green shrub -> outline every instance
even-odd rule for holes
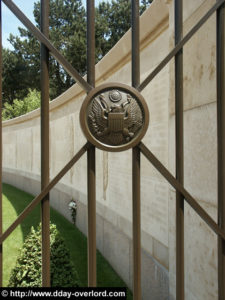
[[[14,118],[20,116],[36,109],[40,107],[40,92],[37,92],[39,91],[29,89],[29,92],[27,96],[22,100],[14,99],[12,104],[10,104],[6,102],[2,110],[2,116],[3,120],[6,120]]]
[[[11,287],[42,287],[42,281],[41,268],[42,264],[41,257],[41,225],[39,225],[36,232],[32,226],[30,234],[27,237],[24,243],[16,262],[15,266],[12,270],[8,286]],[[55,225],[51,223],[50,228],[50,237],[51,259],[51,286],[56,287],[75,287],[79,285],[78,277],[70,259],[70,255],[68,250],[63,239],[59,233]]]

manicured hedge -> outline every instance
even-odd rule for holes
[[[24,243],[16,262],[16,264],[11,273],[8,287],[42,287],[42,274],[41,268],[42,264],[41,253],[41,226],[39,225],[36,231],[32,226],[30,234],[27,237]],[[70,254],[68,249],[65,244],[64,240],[58,231],[55,224],[50,224],[50,237],[51,259],[51,286],[56,287],[74,287],[79,286],[79,282],[77,274],[73,265],[70,259]]]

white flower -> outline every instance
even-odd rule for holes
[[[75,201],[71,201],[69,204],[69,209],[72,209],[70,210],[75,209],[77,208],[77,205]]]

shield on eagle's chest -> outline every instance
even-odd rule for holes
[[[109,113],[108,116],[108,126],[110,131],[113,132],[119,132],[123,130],[124,126],[124,113]]]

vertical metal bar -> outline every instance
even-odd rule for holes
[[[87,166],[88,188],[88,287],[96,287],[96,188],[95,165],[95,147],[91,146],[87,151],[87,158],[88,162]],[[86,0],[87,10],[87,82],[94,87],[95,85],[95,0]]]
[[[2,1],[0,0],[0,234],[2,234],[3,228],[3,221],[2,216],[3,218],[2,207]],[[0,287],[2,287],[3,281],[3,246],[1,243],[0,248]]]
[[[139,37],[140,33],[139,16],[139,0],[132,0],[132,86],[137,88],[140,84],[140,46]]]
[[[132,194],[133,202],[133,208],[132,206],[133,214],[133,294],[134,300],[141,300],[141,221],[140,188],[140,150],[138,147],[134,147],[132,153],[132,172],[133,190]]]
[[[91,145],[90,150],[89,148],[87,152],[88,162],[88,286],[91,287],[95,287],[96,285],[96,189],[95,166],[95,147]]]
[[[225,230],[225,3],[217,11],[217,123],[218,145],[218,224],[221,229]],[[218,237],[218,294],[219,300],[225,300],[225,241],[220,237]]]
[[[176,178],[182,185],[184,180],[183,159],[183,48],[175,55],[175,109],[176,151]],[[184,298],[184,198],[180,192],[176,191],[176,299],[183,300]],[[175,45],[179,43],[182,39],[183,23],[183,0],[175,0],[174,4],[175,6]]]
[[[140,150],[137,146],[132,149],[132,201],[133,205],[132,209],[133,217],[133,296],[134,300],[141,300],[141,214],[140,191]],[[136,88],[140,85],[140,50],[139,33],[140,29],[139,20],[139,0],[132,0],[132,86]]]
[[[95,1],[93,0],[87,0],[87,81],[91,86],[95,87],[95,5]]]
[[[42,190],[48,185],[49,181],[49,51],[44,44],[41,44],[41,186]],[[42,287],[50,287],[50,207],[49,194],[41,201],[42,231]],[[41,0],[41,31],[48,39],[49,35],[49,0]]]

